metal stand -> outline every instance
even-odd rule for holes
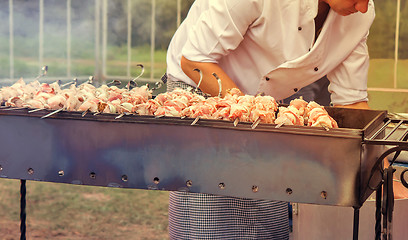
[[[359,228],[359,219],[360,207],[354,207],[354,213],[353,230],[353,240],[358,240]]]
[[[375,233],[375,240],[381,240],[381,203],[382,193],[382,189],[383,188],[379,187],[376,192],[376,212],[375,214],[376,218]]]
[[[20,236],[20,240],[26,240],[26,180],[20,180],[21,184],[20,189],[20,230],[21,235]]]
[[[392,216],[394,208],[394,202],[393,179],[393,174],[395,170],[392,166],[387,167],[389,168],[384,169],[383,175],[382,182],[376,191],[376,209],[375,240],[381,240],[381,235],[383,240],[392,240]]]
[[[391,148],[382,154],[377,161],[378,165],[383,163],[385,158],[392,153],[395,153],[393,158],[390,162],[389,167],[382,170],[382,181],[376,189],[376,211],[375,240],[381,240],[381,235],[383,240],[392,240],[392,218],[394,207],[393,175],[396,170],[391,166],[395,161],[399,155],[401,151],[407,151],[408,149],[407,147],[398,146]],[[404,179],[404,173],[407,171],[403,171],[401,175],[401,181],[406,188],[408,185]]]
[[[390,166],[384,170],[383,174],[382,185],[377,189],[376,196],[376,219],[375,232],[376,230],[375,239],[380,240],[382,235],[383,240],[392,240],[392,216],[394,208],[394,202],[393,179],[393,174],[395,170],[392,166]],[[382,218],[382,227],[381,224],[381,216]]]

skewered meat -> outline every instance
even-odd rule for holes
[[[23,107],[24,103],[24,101],[19,97],[13,97],[9,99],[5,104],[6,106],[15,107]]]
[[[337,122],[332,118],[324,108],[324,107],[312,101],[308,104],[306,108],[307,120],[307,125],[310,126],[316,127],[333,128],[338,128]]]
[[[23,106],[23,107],[34,108],[41,109],[46,108],[43,102],[40,101],[35,99],[30,99],[24,103]]]
[[[166,116],[177,117],[181,117],[181,109],[173,106],[161,106],[155,111],[154,115],[157,116]]]
[[[244,95],[237,89],[229,89],[224,97],[204,97],[195,93],[193,89],[189,91],[178,88],[170,92],[162,93],[152,99],[152,92],[147,86],[135,87],[131,89],[105,85],[98,88],[87,82],[80,85],[72,84],[62,89],[58,82],[49,84],[36,81],[27,84],[21,79],[11,86],[0,89],[0,100],[8,106],[58,110],[77,111],[83,112],[83,117],[87,112],[120,114],[119,118],[125,114],[133,114],[157,116],[186,117],[197,119],[217,119],[233,121],[235,126],[239,122],[252,122],[253,129],[260,123],[284,125],[302,125],[323,127],[327,128],[338,127],[336,122],[330,117],[323,107],[314,102],[307,102],[302,99],[294,99],[288,107],[280,107],[272,96],[258,96]]]
[[[303,126],[304,124],[304,120],[303,116],[301,116],[299,111],[296,107],[292,106],[287,106],[289,107],[279,107],[279,112],[276,119],[275,123],[279,125],[282,124],[286,125],[290,125]]]
[[[98,99],[94,98],[93,99],[89,99],[85,101],[78,107],[78,111],[82,111],[81,112],[85,111],[96,112],[98,111],[99,101]]]
[[[250,117],[250,121],[253,122],[267,123],[271,124],[275,123],[275,113],[278,109],[278,105],[274,98],[270,96],[256,96],[254,100],[254,104],[251,109]]]
[[[338,126],[335,120],[331,117],[329,115],[325,109],[318,107],[311,109],[308,115],[308,126],[328,127],[329,128],[338,128]]]
[[[308,102],[304,101],[304,100],[300,98],[298,99],[291,100],[291,101],[289,105],[294,107],[299,110],[299,115],[301,115],[301,116],[305,117],[306,111],[307,105],[308,107]]]
[[[51,97],[47,100],[47,102],[48,108],[52,109],[56,109],[63,108],[66,106],[66,100],[65,96],[61,95],[55,95]]]

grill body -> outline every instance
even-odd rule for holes
[[[284,126],[278,129],[273,125],[260,124],[256,129],[252,129],[250,124],[242,123],[235,127],[231,122],[211,120],[200,120],[194,125],[190,125],[194,119],[182,119],[166,117],[156,118],[149,116],[125,116],[115,120],[115,115],[107,114],[94,115],[90,113],[82,117],[81,113],[69,112],[61,112],[45,119],[40,118],[50,112],[45,110],[28,114],[26,109],[6,111],[0,109],[0,176],[4,178],[19,179],[99,186],[145,189],[188,191],[256,199],[266,199],[315,204],[359,207],[372,192],[367,185],[377,186],[378,182],[375,177],[369,181],[372,172],[376,173],[375,165],[377,158],[383,151],[383,146],[364,144],[363,139],[380,128],[386,115],[383,111],[327,108],[329,112],[338,122],[341,128],[327,131],[323,128]]]

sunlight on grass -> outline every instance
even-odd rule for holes
[[[27,181],[27,222],[28,234],[36,235],[42,232],[55,234],[48,239],[59,239],[54,236],[72,236],[67,239],[127,239],[131,236],[152,239],[167,239],[167,222],[168,192],[162,191],[142,190],[73,185],[69,184],[48,183],[32,181]],[[19,223],[19,194],[20,180],[0,179],[0,208],[0,219]],[[15,237],[19,233],[19,229],[14,229]],[[5,239],[0,234],[0,239]]]

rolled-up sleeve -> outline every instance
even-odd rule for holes
[[[223,56],[228,55],[229,52],[237,48],[243,39],[248,27],[260,16],[262,9],[262,1],[250,0],[210,0],[209,7],[200,17],[194,26],[190,31],[185,44],[182,50],[182,55],[191,61],[208,62],[217,62]]]
[[[368,50],[366,42],[368,34],[365,38],[363,38],[351,54],[336,68],[332,72],[328,74],[328,79],[330,80],[329,91],[332,93],[331,96],[332,103],[338,105],[345,105],[363,101],[368,101],[367,84],[367,80],[369,64],[369,59]]]

